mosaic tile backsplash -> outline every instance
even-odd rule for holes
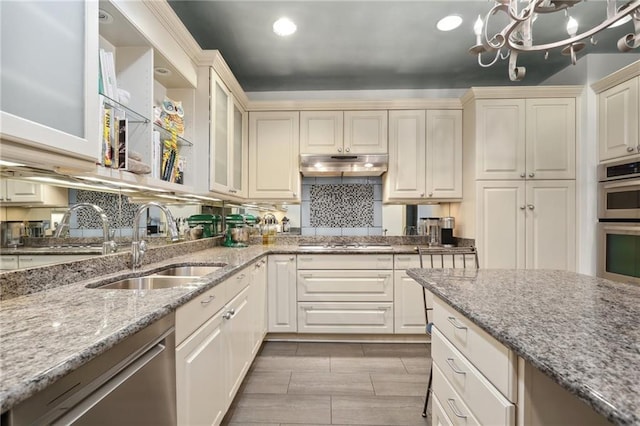
[[[325,178],[303,178],[302,185],[302,198],[301,213],[302,235],[349,236],[382,235],[382,182],[380,177],[329,177]]]

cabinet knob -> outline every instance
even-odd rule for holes
[[[637,151],[640,152],[640,145],[637,146]]]
[[[215,295],[210,295],[206,300],[202,300],[201,303],[202,305],[206,305],[210,303],[211,301],[215,299]]]
[[[345,150],[346,152],[350,152],[350,148],[346,148]]]
[[[293,197],[297,197],[297,193],[295,192],[292,193]]]
[[[427,195],[430,197],[434,196],[433,195],[433,193],[431,192]]]
[[[420,196],[421,197],[425,197],[425,193],[421,193]]]
[[[534,208],[534,205],[530,204],[527,206],[530,210],[534,210],[535,206]]]
[[[230,320],[232,316],[233,315],[229,312],[227,312],[223,314],[223,319],[228,320]]]
[[[528,176],[532,178],[535,176],[535,173],[531,172]]]
[[[525,178],[526,174],[525,173],[521,173],[520,176],[521,178]]]
[[[521,205],[520,208],[522,210],[523,210],[527,207],[525,205]]]
[[[633,152],[634,150],[634,148],[632,147],[627,147],[627,152]]]
[[[342,148],[338,148],[337,150],[338,152],[342,152]]]
[[[296,257],[293,256],[289,257],[290,262],[291,261],[294,261],[296,259],[294,258]]]

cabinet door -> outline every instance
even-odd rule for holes
[[[527,182],[526,191],[526,269],[555,269],[571,271],[575,271],[576,266],[575,251],[575,224],[576,220],[575,211],[575,181],[545,181]]]
[[[631,155],[640,151],[639,126],[639,84],[640,78],[637,77],[602,92],[598,96],[598,131],[599,157],[600,161]]]
[[[427,135],[426,140],[426,198],[462,198],[462,111],[457,110],[441,111],[427,111],[426,116]]]
[[[525,101],[521,99],[510,100],[506,99],[498,100],[480,100],[476,102],[477,114],[477,128],[476,179],[521,179],[525,177]]]
[[[389,270],[300,270],[297,274],[297,301],[368,301],[393,301],[393,271]]]
[[[247,114],[237,103],[234,98],[233,103],[232,116],[232,125],[231,150],[232,166],[230,171],[230,185],[229,192],[234,195],[246,198],[247,194],[247,162],[248,158],[247,147],[248,143],[247,134],[247,124],[248,126]]]
[[[18,269],[19,267],[18,260],[18,256],[10,255],[1,255],[0,258],[0,270],[9,270]]]
[[[344,153],[359,154],[387,154],[388,137],[387,133],[388,119],[386,110],[382,111],[346,111],[344,114]]]
[[[8,179],[6,181],[6,201],[13,202],[43,202],[43,184],[34,182],[23,181]]]
[[[222,316],[226,311],[221,310],[204,324],[193,334],[176,348],[176,369],[177,417],[179,425],[207,425],[220,424],[227,407],[227,397],[225,389],[225,366],[226,358]]]
[[[2,25],[0,29],[0,38],[12,41],[4,44],[0,55],[0,85],[2,92],[0,119],[2,125],[0,139],[22,142],[95,162],[98,154],[98,141],[95,136],[98,131],[98,37],[98,2],[19,2],[2,2]]]
[[[426,325],[422,286],[406,274],[406,271],[395,271],[394,275],[394,332],[397,334],[422,334],[426,333]]]
[[[283,200],[300,200],[299,145],[299,112],[253,112],[249,114],[249,198],[254,199]]]
[[[389,111],[389,168],[385,178],[386,182],[385,186],[386,198],[391,199],[423,199],[426,193],[425,180],[426,139],[425,132],[425,110],[409,110],[405,111]]]
[[[251,309],[253,313],[254,325],[253,324],[254,342],[252,352],[252,357],[255,356],[259,349],[266,333],[267,329],[266,311],[267,271],[266,260],[262,259],[256,263],[251,284]]]
[[[525,181],[478,181],[477,186],[477,244],[481,268],[505,268],[512,269],[525,267]]]
[[[343,129],[344,113],[341,111],[302,111],[300,114],[300,154],[339,154],[343,152]]]
[[[231,154],[229,149],[230,129],[233,118],[230,114],[230,107],[232,104],[230,93],[224,84],[217,76],[214,70],[211,68],[211,104],[210,159],[210,190],[218,192],[227,193],[230,187],[229,172]]]
[[[248,286],[223,308],[225,312],[223,318],[225,318],[224,333],[225,333],[227,366],[226,371],[226,381],[227,403],[230,404],[239,388],[250,365],[251,359],[251,353],[253,345],[253,315],[251,309],[249,297],[250,295],[250,286]]]
[[[297,332],[297,320],[296,305],[297,301],[296,290],[296,260],[295,256],[289,255],[271,255],[268,261],[267,303],[268,309],[268,332]]]
[[[557,99],[526,99],[526,169],[527,179],[575,179],[575,157],[576,133],[575,98],[561,98]]]

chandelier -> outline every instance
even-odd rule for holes
[[[618,40],[617,47],[623,53],[640,46],[640,0],[629,1],[618,7],[616,0],[606,0],[607,16],[605,20],[593,28],[578,34],[578,23],[567,10],[583,0],[494,0],[494,5],[483,20],[480,15],[474,25],[474,32],[476,36],[476,44],[469,49],[469,53],[478,57],[478,62],[481,67],[490,67],[500,59],[509,59],[508,72],[511,81],[521,81],[525,76],[526,68],[517,64],[518,53],[545,52],[545,59],[547,59],[549,51],[558,48],[562,48],[561,53],[570,57],[572,64],[576,64],[576,54],[586,46],[582,40],[590,39],[592,44],[597,44],[593,37],[597,33],[610,27],[614,27],[633,20],[634,32],[626,35]],[[534,44],[532,37],[532,27],[538,15],[564,11],[567,18],[566,30],[569,35],[566,39],[539,45]],[[502,12],[508,16],[509,23],[499,32],[490,37],[488,33],[489,21],[493,16]],[[483,55],[496,53],[488,63],[483,62]]]

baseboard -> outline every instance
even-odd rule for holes
[[[389,334],[385,335],[375,334],[342,334],[286,333],[267,333],[264,341],[279,342],[277,341],[288,342],[333,342],[356,343],[430,343],[430,338],[425,334]]]

